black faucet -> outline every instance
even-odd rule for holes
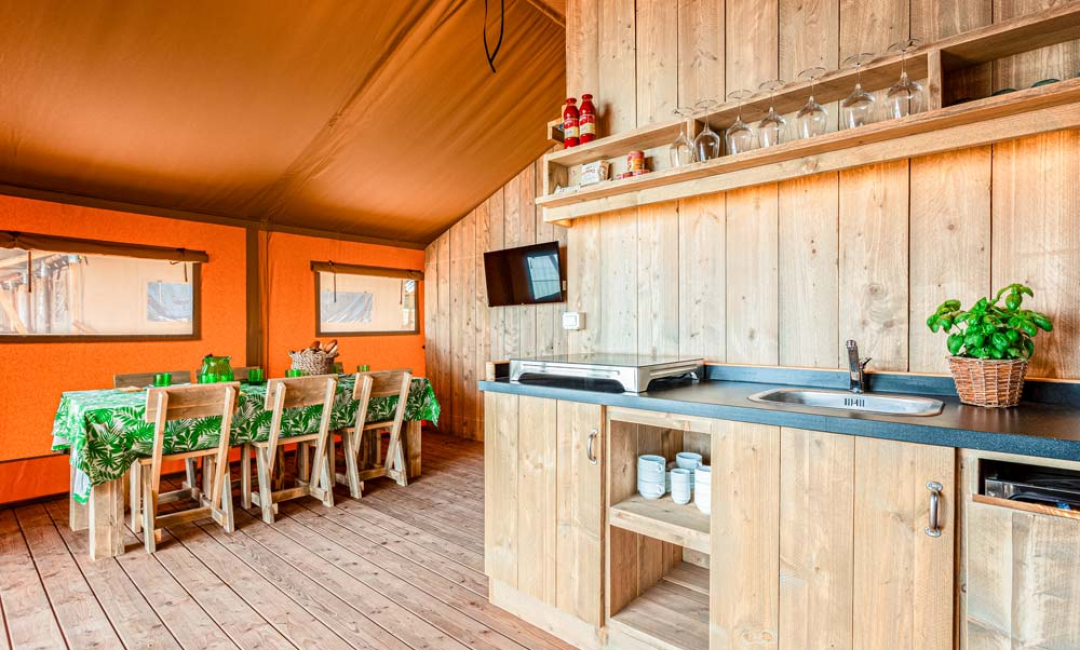
[[[865,379],[865,368],[871,360],[870,358],[860,359],[859,355],[857,342],[854,340],[847,340],[846,345],[848,352],[850,381],[849,390],[854,393],[859,394],[864,393],[866,388]]]

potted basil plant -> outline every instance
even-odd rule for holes
[[[1019,402],[1028,363],[1035,350],[1033,339],[1041,331],[1051,332],[1053,328],[1050,318],[1044,314],[1022,308],[1024,296],[1033,297],[1032,289],[1022,284],[1014,283],[999,290],[994,298],[983,297],[968,310],[963,310],[959,300],[952,299],[944,301],[926,321],[931,331],[947,333],[948,361],[960,400],[967,404],[988,407],[1013,407]]]

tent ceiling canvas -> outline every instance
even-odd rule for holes
[[[172,211],[237,219],[282,229],[309,229],[418,244],[426,244],[545,150],[544,123],[557,113],[565,89],[564,32],[552,15],[555,1],[506,0],[505,39],[492,75],[485,59],[482,37],[483,0],[325,0],[268,2],[264,0],[81,0],[0,0],[0,182],[10,189],[40,190]],[[490,2],[489,41],[498,37],[498,2]]]

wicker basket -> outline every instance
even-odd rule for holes
[[[305,349],[297,352],[290,352],[290,356],[292,360],[292,368],[304,371],[304,375],[317,375],[332,374],[334,369],[334,360],[337,354],[329,355],[320,350]]]
[[[1027,366],[1027,360],[987,360],[952,356],[948,358],[950,369],[956,385],[958,395],[963,403],[977,406],[997,408],[1014,406],[1019,403],[1023,387]]]

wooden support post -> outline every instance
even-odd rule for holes
[[[406,429],[404,438],[407,472],[407,476],[411,479],[421,476],[422,465],[421,460],[422,428],[422,421],[417,420],[413,421],[409,420],[405,424]]]
[[[89,551],[91,559],[96,560],[101,558],[118,556],[124,553],[123,531],[124,505],[123,478],[92,487],[89,503]]]
[[[89,511],[88,504],[79,503],[75,498],[74,482],[76,471],[75,467],[70,467],[69,498],[69,528],[73,531],[79,531],[88,528],[89,524]]]

